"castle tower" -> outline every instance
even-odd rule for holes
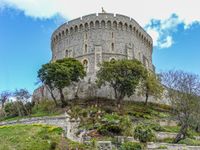
[[[74,99],[78,95],[79,98],[98,97],[102,97],[112,99],[114,99],[114,94],[113,89],[107,86],[100,88],[100,89],[96,87],[95,81],[96,73],[99,68],[99,64],[104,61],[107,61],[123,59],[136,59],[142,62],[146,68],[154,72],[154,67],[152,63],[152,47],[153,43],[152,39],[138,23],[133,19],[129,17],[122,15],[116,14],[116,15],[104,12],[97,14],[92,14],[75,19],[65,23],[56,29],[52,35],[51,39],[52,61],[65,58],[70,57],[74,58],[78,60],[83,64],[85,69],[87,73],[87,77],[76,85],[72,85],[65,88],[67,99]],[[42,99],[45,97],[51,100],[51,96],[47,88],[40,87],[34,91],[34,96],[38,99]],[[54,90],[55,97],[59,97],[58,91]],[[133,95],[132,97],[124,99],[130,100],[137,95]],[[41,95],[40,88],[44,89]]]
[[[75,19],[68,22],[62,25],[53,33],[51,41],[52,57],[52,62],[58,59],[62,59],[66,57],[72,57],[80,61],[84,66],[87,73],[87,76],[91,76],[95,74],[99,68],[98,69],[98,64],[104,61],[109,61],[113,59],[117,60],[120,59],[137,59],[141,61],[149,70],[154,70],[152,62],[152,46],[153,44],[152,39],[138,23],[133,19],[129,17],[123,15],[106,13],[101,13],[97,14],[92,14]]]

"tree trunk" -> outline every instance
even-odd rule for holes
[[[147,105],[149,96],[148,92],[147,91],[145,95],[146,96],[145,103],[145,107]]]
[[[0,107],[4,108],[4,102],[1,103],[2,106]]]
[[[75,94],[75,98],[79,99],[78,93],[79,91],[80,85],[80,81],[77,85],[77,88]]]
[[[174,138],[174,143],[178,143],[180,140],[184,139],[187,133],[188,126],[189,125],[186,124],[182,125],[180,130],[175,139]]]
[[[49,91],[52,98],[56,106],[58,106],[58,104],[56,99],[54,95],[52,90],[47,86],[46,86],[48,90]]]
[[[118,98],[117,101],[117,106],[119,110],[121,107],[121,98]]]
[[[200,133],[200,124],[197,124],[196,131],[196,132]]]
[[[52,91],[50,91],[51,97],[52,97],[54,102],[57,107],[58,105],[57,101]]]
[[[62,107],[66,106],[65,98],[64,97],[63,91],[64,90],[60,89],[59,88],[60,98],[62,105],[61,104]]]

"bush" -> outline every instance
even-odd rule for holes
[[[122,130],[119,125],[115,124],[107,124],[100,126],[97,131],[102,135],[106,135],[104,136],[109,135],[107,136],[112,135],[117,135],[121,134]]]
[[[150,123],[150,128],[153,130],[158,132],[159,131],[164,131],[165,129],[161,126],[159,125],[161,124],[152,123],[151,125]]]
[[[7,117],[14,117],[18,116],[18,113],[16,105],[17,105],[17,102],[8,102],[10,103],[6,103],[4,109],[5,112]]]
[[[56,107],[54,102],[50,100],[43,100],[41,101],[33,107],[32,112],[34,113],[45,112],[50,113],[54,113],[55,111],[55,109]]]
[[[146,143],[154,140],[155,138],[155,134],[154,134],[152,129],[148,126],[144,125],[139,125],[135,128],[134,133],[134,138],[139,140],[141,143]]]
[[[102,120],[101,121],[102,125],[98,128],[98,132],[103,135],[118,135],[122,133],[122,129],[120,125],[121,117],[119,115],[115,114],[107,114],[105,115],[104,115]]]
[[[130,142],[126,142],[124,143],[120,146],[119,150],[142,150],[142,146],[138,143]]]

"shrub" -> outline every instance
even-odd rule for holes
[[[107,114],[105,115],[104,115],[102,120],[101,121],[102,125],[98,128],[98,132],[103,135],[118,135],[122,133],[122,127],[120,125],[121,117],[119,115],[115,114]]]
[[[14,102],[8,102],[10,103],[6,103],[4,109],[5,112],[7,117],[14,117],[18,116],[18,113],[16,105],[18,103]]]
[[[34,106],[32,110],[34,114],[35,113],[42,112],[53,113],[54,112],[56,107],[54,102],[50,100],[48,100],[44,99],[46,100],[41,100],[39,103]]]
[[[122,130],[119,125],[115,124],[107,124],[100,126],[97,131],[102,135],[106,135],[104,136],[109,135],[117,135],[121,134]]]
[[[154,140],[155,138],[155,134],[154,134],[152,129],[148,126],[143,125],[139,125],[135,128],[134,133],[134,138],[138,139],[141,143],[146,143]]]
[[[130,142],[126,142],[124,143],[120,146],[119,150],[142,150],[142,146],[138,143]]]
[[[164,131],[165,129],[161,126],[159,125],[161,124],[152,123],[151,125],[150,123],[150,128],[154,130],[155,131]]]

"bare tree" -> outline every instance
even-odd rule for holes
[[[30,102],[30,98],[31,96],[29,92],[25,89],[18,89],[20,90],[16,90],[14,93],[14,95],[17,101],[18,111],[20,116],[23,116],[24,115],[23,110],[20,110],[21,107],[24,109],[26,114],[29,115],[31,114],[29,113],[31,113],[29,108],[26,106],[28,106],[28,102]]]
[[[4,107],[4,105],[9,98],[12,94],[11,93],[7,91],[2,91],[4,92],[1,92],[0,96],[0,100],[2,107],[3,109]]]
[[[177,117],[178,121],[180,122],[181,128],[174,141],[176,143],[185,138],[187,134],[188,129],[191,124],[191,120],[195,118],[196,116],[195,114],[197,109],[200,109],[199,101],[200,91],[200,79],[198,75],[193,74],[181,71],[169,71],[169,72],[161,74],[162,81],[164,85],[168,88],[168,94],[170,101],[171,99],[171,104],[173,107],[174,112]]]

